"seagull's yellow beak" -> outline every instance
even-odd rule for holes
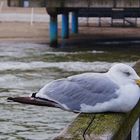
[[[139,85],[140,87],[140,79],[136,79],[138,80],[135,80],[137,85]]]

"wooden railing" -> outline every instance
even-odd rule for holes
[[[125,8],[123,7],[128,8],[139,8],[140,6],[140,0],[6,0],[8,1],[8,5],[11,6],[17,6],[24,7],[24,4],[27,5],[28,2],[30,7],[44,7],[48,6],[46,7],[61,8],[90,8],[88,7],[93,8]]]
[[[93,114],[81,114],[76,118],[74,122],[71,123],[68,127],[63,130],[60,135],[55,138],[55,140],[126,140],[130,133],[131,133],[130,139],[133,140],[139,140],[139,121],[138,119],[140,115],[140,101],[139,101],[135,108],[130,112],[128,113],[113,113]]]

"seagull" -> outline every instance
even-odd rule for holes
[[[9,97],[8,100],[23,103],[37,105],[53,107],[60,108],[64,110],[80,113],[90,113],[113,112],[128,112],[132,110],[135,106],[139,100],[140,96],[140,78],[132,67],[122,63],[117,63],[110,68],[108,72],[104,73],[85,73],[71,76],[66,78],[55,80],[47,84],[36,93],[34,93],[29,97]]]

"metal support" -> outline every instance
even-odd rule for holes
[[[53,15],[50,15],[50,46],[52,47],[56,47],[57,46],[57,42],[58,30],[57,16],[57,14],[55,15],[51,14]]]
[[[62,38],[65,39],[69,37],[69,14],[68,13],[64,13],[63,15],[62,13]]]
[[[72,33],[76,33],[74,34],[78,33],[78,12],[72,12],[72,22],[71,26],[72,30]]]

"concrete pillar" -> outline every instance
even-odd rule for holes
[[[57,18],[57,14],[53,15],[54,14],[50,15],[50,46],[53,47],[57,47],[57,43],[58,31],[58,27]]]
[[[72,29],[72,33],[78,33],[78,12],[72,12],[72,22],[71,20],[72,24],[71,27]]]
[[[63,15],[62,13],[62,38],[65,39],[69,37],[69,14],[68,13],[64,13]]]

